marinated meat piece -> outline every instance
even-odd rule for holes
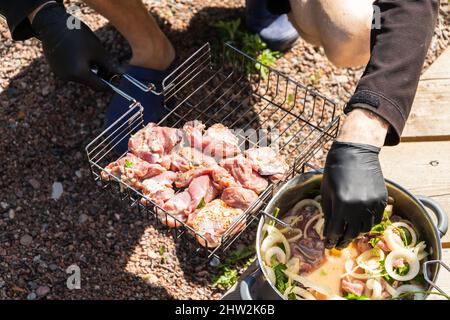
[[[356,245],[357,248],[360,253],[362,253],[373,248],[371,246],[368,242],[370,237],[364,236],[357,240]]]
[[[222,190],[231,187],[240,187],[240,185],[226,169],[218,165],[216,165],[212,170],[211,175],[213,179],[215,186],[220,190]]]
[[[166,184],[164,180],[160,181],[153,179],[145,179],[142,184],[142,192],[144,196],[160,207],[164,205],[164,203],[170,199],[175,195],[175,191],[171,187]],[[147,205],[152,205],[145,197],[141,201],[142,204]]]
[[[398,258],[400,259],[396,259],[393,263],[393,267],[396,268],[401,268],[405,266],[405,259],[403,258]]]
[[[311,270],[317,267],[324,261],[325,253],[325,247],[324,242],[318,239],[308,238],[304,238],[298,241],[290,243],[291,250],[292,256],[300,258],[301,264],[300,268],[302,272],[306,272]]]
[[[141,189],[142,185],[141,184],[142,180],[158,175],[164,172],[166,170],[163,167],[157,164],[151,164],[141,159],[130,153],[129,153],[124,157],[111,163],[105,167],[105,171],[101,171],[101,176],[102,180],[106,181],[110,181],[111,177],[108,173],[120,179],[125,183],[137,189]]]
[[[246,151],[245,155],[251,162],[254,170],[258,172],[262,176],[268,176],[272,182],[276,183],[283,179],[288,171],[289,167],[283,158],[276,153],[273,149],[268,147],[262,148],[253,148]]]
[[[210,202],[218,196],[218,191],[215,187],[211,179],[208,175],[204,175],[193,179],[189,186],[188,191],[191,197],[191,203],[190,212],[195,211],[203,200],[205,204]]]
[[[178,172],[177,174],[177,178],[175,182],[176,187],[179,188],[185,188],[189,186],[194,178],[199,177],[204,175],[208,175],[212,173],[213,167],[200,167],[198,168],[183,172]]]
[[[364,293],[365,289],[365,285],[364,282],[356,279],[353,279],[349,276],[345,276],[341,281],[341,286],[343,291],[349,293],[356,294],[354,295],[360,296]]]
[[[204,134],[203,134],[205,127],[200,121],[189,121],[184,125],[183,129],[187,137],[187,140],[190,146],[196,149],[203,151],[203,153],[219,160],[226,158],[235,156],[240,153],[238,138],[233,134],[229,128],[221,124],[215,124],[208,128]]]
[[[195,121],[190,121],[186,123],[183,127],[184,132],[187,138],[187,140],[189,144],[189,146],[198,150],[203,150],[206,145],[203,144],[203,134],[205,127],[200,121],[194,120]]]
[[[227,170],[242,187],[255,191],[258,194],[262,193],[268,186],[268,181],[259,175],[257,172],[253,171],[252,165],[250,161],[241,155],[231,158],[225,159],[221,161],[220,165]]]
[[[389,252],[391,251],[390,249],[385,242],[381,239],[377,242],[376,247],[378,247],[385,252]]]
[[[288,211],[287,216],[298,217],[297,221],[291,225],[296,228],[298,228],[304,232],[306,227],[308,226],[306,237],[294,242],[290,243],[292,255],[299,258],[302,262],[300,268],[302,272],[308,272],[316,268],[324,261],[325,255],[325,247],[324,242],[314,228],[314,226],[317,220],[309,223],[312,219],[316,219],[320,212],[314,205],[305,205],[301,202],[298,202],[292,209]]]
[[[185,192],[178,193],[165,203],[162,207],[168,214],[161,210],[157,210],[158,216],[161,222],[171,228],[176,228],[181,226],[180,222],[186,222],[190,210],[191,202],[192,201],[190,195],[187,191],[183,191]]]
[[[172,187],[178,176],[177,173],[176,173],[172,171],[167,171],[150,179],[158,183],[167,187]]]
[[[219,198],[207,204],[204,208],[203,208],[195,212],[189,216],[187,223],[190,226],[203,237],[197,236],[197,239],[201,245],[210,248],[216,247],[221,243],[221,238],[228,229],[244,212],[240,209],[234,208],[229,206]],[[237,233],[245,227],[245,220],[235,227],[232,233]]]
[[[232,207],[241,209],[245,210],[259,197],[254,191],[240,187],[229,187],[223,191],[221,196],[221,200],[227,204]]]
[[[172,154],[171,167],[173,171],[186,171],[201,167],[213,166],[217,164],[214,158],[208,156],[204,154],[198,150],[190,147],[183,147],[176,153]]]
[[[178,129],[166,127],[158,127],[155,123],[150,123],[131,137],[129,141],[129,150],[138,157],[151,163],[159,163],[163,162],[167,167],[167,158],[163,158],[164,156],[169,154],[175,146],[182,141],[182,131]]]
[[[221,124],[215,124],[206,130],[205,134],[203,137],[203,152],[219,160],[227,158],[236,156],[241,152],[239,146],[239,141],[237,137],[232,133],[230,129]]]

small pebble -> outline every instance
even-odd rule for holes
[[[27,296],[27,300],[35,300],[37,297],[36,293],[33,292],[31,293]]]
[[[89,218],[88,215],[84,214],[82,214],[80,215],[78,220],[80,224],[83,224],[88,221]]]
[[[34,290],[39,287],[38,286],[34,281],[29,281],[31,282],[28,282],[28,287],[32,290]]]
[[[11,219],[11,220],[15,218],[15,211],[12,209],[10,209],[8,213],[9,219]]]
[[[32,178],[28,180],[29,184],[35,189],[38,190],[40,188],[40,184],[36,179]]]
[[[52,193],[51,198],[54,200],[59,200],[63,193],[63,185],[59,182],[54,182],[52,186]]]
[[[0,202],[0,207],[4,210],[6,210],[9,206],[9,204],[5,202]]]
[[[57,265],[52,263],[52,264],[49,265],[49,269],[52,271],[54,271],[58,269],[58,266]]]
[[[33,239],[30,235],[26,234],[27,235],[23,235],[20,239],[20,244],[22,244],[24,246],[28,246],[32,243]]]
[[[40,297],[42,297],[46,295],[50,292],[50,288],[47,286],[39,286],[36,290],[36,294]]]

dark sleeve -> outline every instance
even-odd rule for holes
[[[394,145],[398,144],[412,105],[417,88],[420,75],[433,34],[439,7],[439,0],[378,0],[373,4],[380,9],[380,28],[373,28],[371,34],[371,58],[359,83],[354,94],[344,110],[346,114],[355,108],[364,108],[376,113],[391,125],[384,145]],[[377,23],[375,15],[374,26]]]
[[[6,18],[13,40],[25,40],[34,36],[34,33],[31,27],[29,20],[27,19],[28,15],[32,13],[34,9],[45,3],[50,0],[0,0],[0,14]],[[55,0],[58,2],[62,3],[62,0]]]

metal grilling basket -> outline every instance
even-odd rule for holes
[[[313,88],[301,85],[279,72],[262,64],[230,45],[226,43],[221,57],[214,59],[210,45],[206,43],[165,78],[161,88],[151,84],[144,84],[125,74],[126,79],[150,94],[163,95],[168,114],[158,125],[180,128],[189,120],[201,120],[207,127],[219,122],[231,129],[240,129],[234,131],[239,139],[241,150],[257,146],[271,146],[287,159],[289,166],[289,172],[286,178],[292,177],[302,170],[303,165],[327,142],[335,138],[339,127],[339,117],[336,113],[336,104]],[[110,181],[103,181],[100,174],[109,163],[125,155],[118,156],[114,151],[115,146],[127,139],[146,125],[143,120],[143,107],[134,99],[107,82],[114,90],[130,102],[129,110],[114,123],[93,140],[86,148],[87,156],[94,181],[101,186],[101,190],[109,190],[112,197],[118,197],[140,212],[156,216],[156,209],[166,217],[175,220],[180,227],[171,230],[175,238],[184,238],[192,240],[195,244],[195,252],[203,254],[206,258],[219,257],[261,214],[261,208],[273,194],[274,190],[285,182],[270,184],[258,198],[223,234],[217,247],[210,248],[207,239],[189,226],[161,208],[147,198],[148,205],[143,205],[140,200],[145,196],[139,191],[112,175]],[[162,223],[157,217],[155,221]]]

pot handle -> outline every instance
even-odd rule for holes
[[[448,216],[444,209],[441,206],[441,205],[434,200],[428,197],[424,196],[417,196],[418,200],[426,207],[430,209],[434,214],[437,220],[437,228],[439,232],[440,238],[441,238],[447,233],[448,229]]]
[[[450,300],[450,297],[431,280],[429,274],[429,265],[438,264],[442,266],[449,272],[450,272],[450,267],[440,260],[432,260],[424,262],[423,267],[423,273],[425,281],[440,293],[446,297]]]
[[[312,171],[311,172],[319,174],[323,174],[324,170],[325,169],[315,167],[315,166],[309,163],[305,163],[304,165],[304,169],[307,168],[308,168]]]
[[[252,296],[251,297],[250,289],[254,284],[261,270],[259,267],[258,269],[254,271],[254,272],[247,276],[241,281],[240,286],[240,295],[242,300],[254,300]]]

